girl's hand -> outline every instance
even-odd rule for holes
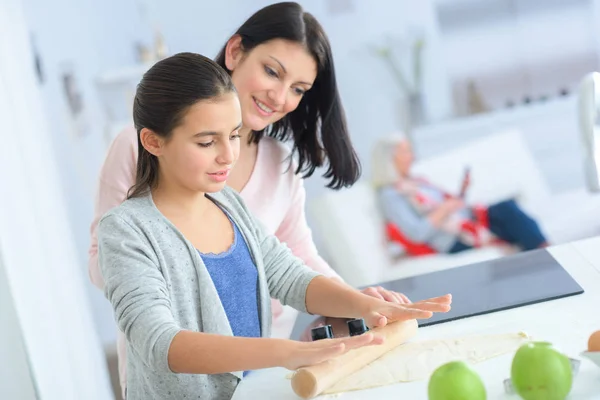
[[[302,367],[313,365],[320,363],[339,356],[353,349],[371,345],[380,345],[384,341],[383,337],[372,333],[367,333],[362,335],[351,337],[335,339],[325,339],[308,342],[285,340],[284,345],[286,349],[283,352],[284,357],[282,361],[282,366],[290,370],[295,370]]]
[[[366,307],[363,317],[367,326],[371,328],[383,326],[390,322],[414,319],[429,319],[433,314],[433,312],[449,312],[452,298],[450,294],[420,301],[413,303],[408,303],[401,304],[388,302],[378,299],[372,299]]]
[[[375,298],[389,302],[401,304],[410,304],[411,302],[404,294],[392,291],[387,290],[380,286],[375,287],[369,287],[365,289],[361,290],[362,293]]]

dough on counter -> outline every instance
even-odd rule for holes
[[[427,379],[436,368],[448,362],[458,360],[470,363],[476,363],[516,350],[523,344],[530,340],[528,335],[522,332],[514,334],[480,335],[449,339],[431,340],[407,343],[397,347],[358,371],[346,377],[322,393],[330,394],[372,388],[402,382],[406,382]]]
[[[358,371],[344,378],[322,393],[324,395],[372,388],[402,382],[406,382],[427,379],[436,368],[450,361],[460,360],[473,364],[517,350],[523,344],[532,339],[524,332],[513,334],[476,335],[457,338],[411,342],[398,346]],[[291,379],[293,372],[285,377]]]

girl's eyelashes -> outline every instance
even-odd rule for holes
[[[204,148],[208,148],[214,145],[215,141],[213,139],[213,141],[206,143],[197,143],[197,145]],[[230,136],[230,140],[235,140],[240,138],[241,136],[240,134],[236,132]]]

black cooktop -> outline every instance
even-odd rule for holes
[[[543,248],[482,262],[383,283],[379,284],[387,289],[403,293],[414,301],[451,293],[453,297],[452,308],[448,313],[436,313],[432,318],[419,321],[419,326],[427,326],[552,300],[583,293],[583,289],[555,259]],[[301,333],[316,317],[301,312],[296,322],[291,337],[297,340]]]

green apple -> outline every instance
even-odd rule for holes
[[[549,342],[532,342],[523,345],[518,349],[513,359],[511,369],[511,381],[516,392],[525,400],[564,400],[570,391],[572,384],[572,369],[568,357],[558,351]]]
[[[451,361],[437,368],[433,373],[430,378],[428,386],[428,400],[486,400],[486,394],[485,386],[477,373],[464,362],[460,361]]]

